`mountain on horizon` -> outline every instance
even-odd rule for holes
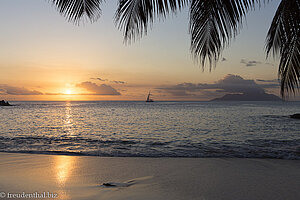
[[[241,94],[227,94],[222,97],[213,99],[210,101],[281,101],[282,99],[275,95],[266,93],[243,93]]]

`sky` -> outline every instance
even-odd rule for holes
[[[163,20],[157,20],[153,25],[146,36],[130,44],[125,44],[123,38],[122,31],[118,30],[114,22],[114,16],[117,6],[117,0],[106,1],[102,6],[102,15],[99,20],[93,23],[81,23],[79,26],[69,22],[57,12],[56,8],[48,1],[23,0],[2,0],[0,8],[0,22],[1,26],[0,37],[0,98],[12,101],[28,100],[145,100],[150,89],[155,100],[208,100],[222,96],[227,93],[245,93],[250,89],[256,88],[257,92],[261,91],[279,95],[278,78],[277,73],[279,60],[271,58],[267,59],[264,49],[266,33],[280,1],[274,0],[267,5],[250,12],[239,35],[232,42],[230,46],[223,51],[222,58],[210,72],[208,68],[203,69],[193,60],[190,50],[190,36],[188,30],[188,8]],[[242,89],[234,90],[237,84],[241,85]],[[208,85],[214,87],[202,87]],[[228,89],[231,85],[233,89]]]

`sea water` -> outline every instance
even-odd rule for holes
[[[232,157],[300,159],[300,120],[290,118],[289,114],[300,113],[300,102],[154,102],[150,103],[142,102],[99,102],[12,102],[16,106],[8,107],[0,107],[0,152],[13,152],[65,154],[103,156],[174,157]]]

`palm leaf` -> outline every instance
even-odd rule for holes
[[[69,20],[77,24],[83,19],[88,19],[92,22],[96,21],[100,16],[101,14],[101,10],[100,5],[101,7],[102,0],[48,0],[51,2],[57,7],[59,12]]]
[[[299,88],[300,80],[300,0],[282,0],[277,10],[268,33],[267,38],[266,50],[268,55],[272,52],[274,56],[280,56],[279,69],[278,74],[281,80],[281,93],[282,97],[287,98],[286,94],[291,93],[295,94],[295,89]]]
[[[242,24],[243,18],[247,12],[255,7],[255,4],[260,4],[260,0],[191,0],[190,17],[191,48],[191,50],[195,58],[200,60],[203,68],[205,65],[207,60],[209,61],[210,69],[219,59],[221,53],[225,46],[229,44],[231,38],[234,38],[240,30]]]
[[[124,32],[125,41],[130,41],[136,39],[136,37],[140,37],[147,33],[148,26],[151,25],[156,17],[160,17],[165,18],[167,14],[171,12],[175,12],[185,6],[189,0],[120,0],[118,8],[115,16],[115,20],[120,30],[121,28]]]

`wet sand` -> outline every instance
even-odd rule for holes
[[[0,153],[0,196],[6,195],[5,199],[11,199],[7,195],[30,194],[47,195],[56,199],[84,199],[91,200],[95,199],[108,200],[192,200],[198,199],[203,200],[261,200],[296,200],[300,199],[300,161],[295,160],[263,159],[215,158],[136,158],[128,157],[120,158],[76,156]]]

